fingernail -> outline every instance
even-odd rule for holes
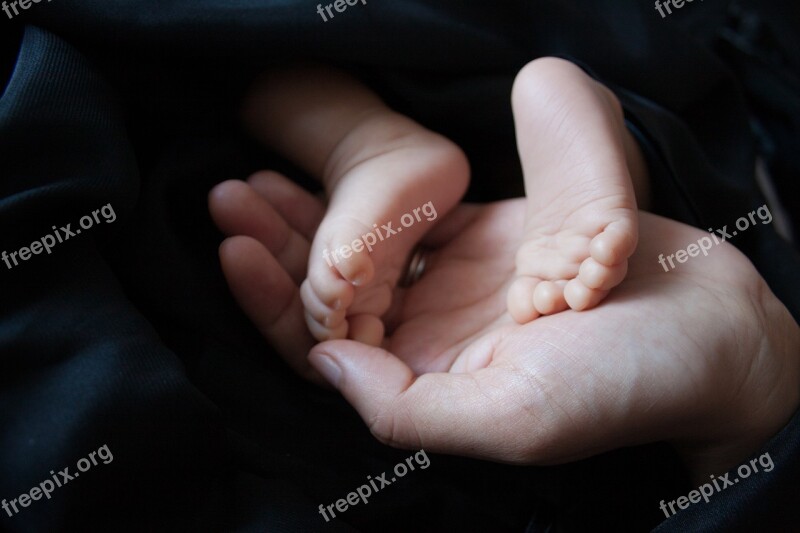
[[[338,388],[341,377],[341,369],[330,356],[323,354],[315,354],[309,357],[315,358],[317,362],[314,366],[330,384],[337,388]]]
[[[353,285],[357,287],[362,285],[365,283],[366,279],[366,274],[360,274],[352,281]]]

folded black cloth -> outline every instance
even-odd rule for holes
[[[514,74],[529,60],[548,54],[571,58],[614,89],[623,101],[630,126],[644,147],[653,176],[657,212],[705,228],[720,228],[764,204],[753,179],[756,151],[743,91],[709,40],[692,35],[682,20],[706,10],[709,32],[723,23],[727,5],[720,1],[690,2],[665,19],[647,3],[563,0],[485,2],[405,0],[360,0],[342,10],[295,0],[140,2],[109,0],[23,0],[0,12],[0,253],[0,412],[0,517],[1,531],[576,531],[604,529],[678,531],[769,530],[800,523],[796,482],[800,465],[800,421],[797,417],[766,446],[776,469],[666,520],[657,503],[668,494],[687,494],[692,488],[673,453],[664,445],[642,446],[555,468],[513,467],[431,454],[431,464],[327,523],[318,511],[411,455],[378,445],[346,402],[295,377],[251,326],[228,294],[215,253],[221,239],[206,211],[206,193],[216,183],[268,166],[283,168],[301,181],[304,176],[251,143],[238,124],[238,101],[251,78],[270,65],[308,59],[336,64],[365,78],[391,105],[463,145],[475,169],[470,198],[481,201],[522,193],[509,101]],[[800,318],[799,257],[766,224],[732,241],[748,255],[782,301]]]

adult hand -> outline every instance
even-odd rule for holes
[[[317,200],[274,173],[261,173],[245,182],[225,182],[212,191],[209,207],[216,222],[231,237],[220,246],[221,261],[232,292],[248,316],[291,365],[308,378],[319,380],[318,370],[355,407],[378,439],[394,446],[477,457],[510,463],[543,464],[570,461],[622,446],[664,440],[677,444],[696,477],[723,471],[757,449],[787,422],[799,403],[800,329],[745,257],[732,246],[724,243],[666,273],[656,259],[685,247],[707,234],[689,226],[641,212],[639,248],[631,260],[628,277],[598,308],[582,313],[567,311],[518,326],[506,313],[505,294],[514,277],[514,256],[526,205],[521,199],[480,206],[463,206],[446,218],[423,240],[433,251],[423,278],[407,290],[399,289],[387,318],[387,337],[381,349],[349,341],[331,341],[315,346],[305,329],[297,289],[305,271],[310,240],[325,208]]]

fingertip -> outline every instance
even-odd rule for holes
[[[245,241],[250,240],[255,241],[245,236],[235,236],[226,238],[220,243],[218,250],[218,254],[221,260],[226,260],[240,254],[243,246],[246,246]]]
[[[348,400],[363,416],[387,402],[391,402],[413,382],[414,375],[410,367],[392,354],[381,348],[352,340],[336,340],[320,343],[312,348],[309,354],[309,361],[316,361],[320,355],[330,357],[342,371],[340,386],[341,392]]]
[[[216,185],[208,192],[207,203],[211,217],[215,224],[225,233],[232,234],[228,230],[231,208],[237,204],[237,198],[246,193],[242,190],[248,185],[239,180],[227,180]]]
[[[227,198],[230,192],[235,190],[235,188],[245,184],[241,180],[229,179],[231,180],[226,180],[215,185],[211,188],[208,194],[209,205],[216,205],[219,201]]]
[[[342,375],[342,369],[332,357],[324,352],[312,350],[307,359],[311,365],[325,380],[329,384],[338,390]]]

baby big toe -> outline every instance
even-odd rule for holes
[[[330,257],[326,257],[327,264],[332,266],[340,274],[343,279],[356,286],[362,286],[368,283],[373,279],[375,272],[373,262],[368,251],[362,248],[361,251],[356,252],[348,246],[340,246]]]
[[[536,278],[526,277],[520,277],[513,282],[508,291],[507,296],[507,307],[510,315],[518,324],[525,324],[539,317],[540,315],[535,306],[533,297],[535,289],[540,280]]]
[[[355,293],[353,285],[346,280],[342,279],[339,274],[330,268],[324,263],[312,263],[309,268],[308,277],[304,284],[310,284],[310,288],[322,304],[334,310],[345,309],[349,307],[353,300]]]
[[[618,285],[625,277],[627,273],[628,261],[625,260],[613,266],[607,266],[598,262],[594,259],[590,257],[585,260],[581,265],[579,271],[578,278],[587,288],[607,291]]]
[[[356,341],[372,346],[380,346],[383,340],[384,334],[384,326],[382,321],[374,315],[362,314],[352,316],[348,318],[350,324],[349,331],[349,338]]]
[[[573,279],[568,282],[565,287],[563,293],[564,299],[571,309],[576,311],[580,311],[592,308],[598,305],[601,300],[607,295],[609,291],[605,290],[592,289],[583,284],[579,279]]]
[[[614,266],[625,260],[632,255],[636,248],[638,237],[637,231],[633,223],[627,219],[611,223],[600,233],[593,238],[590,244],[590,256],[598,262],[607,266]]]

